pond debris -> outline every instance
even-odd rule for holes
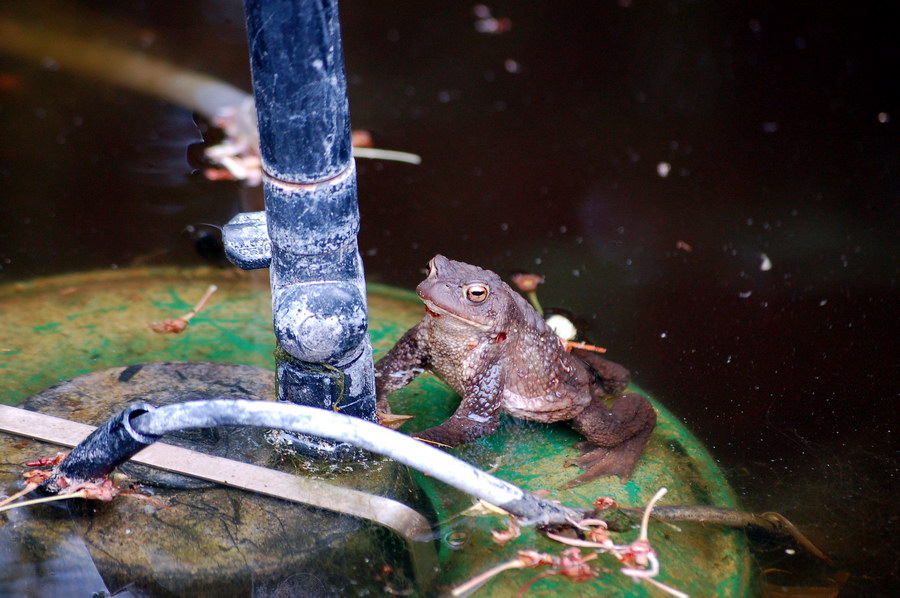
[[[521,535],[521,528],[515,517],[510,515],[508,527],[504,530],[492,530],[491,532],[492,540],[499,545],[503,545],[516,538]]]
[[[518,290],[526,295],[527,299],[538,313],[543,316],[544,315],[542,307],[538,300],[536,292],[538,285],[544,282],[544,277],[540,275],[529,273],[516,273],[511,276],[511,280]]]
[[[528,581],[519,591],[518,596],[523,596],[530,586],[538,580],[554,575],[561,575],[577,582],[589,581],[607,570],[592,567],[587,563],[602,554],[611,554],[622,566],[618,571],[638,582],[646,582],[663,591],[678,598],[688,598],[688,594],[654,579],[661,572],[659,559],[648,538],[649,519],[656,503],[668,492],[664,487],[658,490],[643,509],[639,537],[629,544],[617,545],[611,539],[607,523],[602,519],[588,518],[578,522],[571,522],[583,537],[569,537],[549,531],[544,532],[547,537],[569,546],[556,556],[531,550],[519,551],[516,558],[498,565],[464,583],[452,590],[451,595],[460,596],[467,594],[503,571],[545,565],[551,568]],[[505,530],[492,532],[493,540],[501,545],[518,536],[518,523],[511,517],[510,526]],[[603,496],[595,500],[593,505],[599,510],[617,508],[615,501],[610,497]],[[594,551],[582,556],[581,549],[590,549]]]
[[[545,318],[545,323],[562,339],[566,341],[572,341],[577,337],[578,331],[574,323],[569,318],[559,313],[555,313]]]
[[[411,596],[415,594],[415,587],[406,580],[390,565],[384,564],[378,574],[376,574],[375,579],[382,582],[384,592],[391,595],[400,596]],[[399,584],[405,580],[407,587],[403,587]]]
[[[573,349],[579,349],[601,353],[607,352],[605,348],[573,340],[577,335],[577,329],[570,319],[560,314],[553,314],[546,318],[547,325],[556,332],[559,337],[564,349],[569,353]],[[536,274],[519,272],[512,275],[510,279],[514,286],[525,295],[529,302],[541,316],[545,315],[537,296],[537,287],[544,282],[544,277]]]
[[[461,512],[460,515],[473,517],[494,516],[506,516],[510,514],[507,511],[482,499],[477,499],[472,506]]]
[[[660,565],[655,551],[649,541],[648,534],[649,518],[656,503],[668,492],[664,487],[658,490],[644,509],[638,539],[626,545],[615,545],[609,535],[607,523],[599,519],[585,519],[577,526],[586,531],[587,540],[575,539],[549,532],[546,533],[547,537],[573,546],[596,549],[611,554],[624,566],[619,572],[637,581],[645,581],[671,595],[681,598],[688,598],[687,594],[653,579],[660,573]],[[610,497],[602,497],[594,503],[599,503],[603,508],[611,508]]]
[[[598,553],[591,553],[582,557],[579,549],[572,547],[564,550],[557,556],[532,550],[526,550],[518,551],[516,558],[500,564],[477,576],[451,590],[451,596],[457,597],[466,595],[502,572],[511,569],[534,568],[541,566],[551,566],[551,570],[543,572],[530,580],[519,590],[518,596],[523,596],[530,586],[538,580],[554,575],[562,575],[578,582],[583,582],[595,578],[598,574],[597,570],[585,563],[598,557]]]
[[[618,505],[614,498],[610,496],[602,496],[595,499],[592,503],[596,511],[600,511],[618,507]]]
[[[217,285],[210,285],[198,303],[186,314],[178,318],[164,320],[151,323],[148,327],[153,331],[161,334],[170,333],[177,334],[183,332],[192,318],[200,312],[213,294],[217,291]]]
[[[214,165],[204,170],[204,176],[210,181],[227,180],[241,180],[248,186],[259,186],[262,181],[263,169],[256,135],[247,135],[242,118],[242,105],[223,108],[213,120],[213,125],[225,132],[225,138],[218,144],[204,149],[204,157]],[[420,155],[407,152],[374,148],[371,134],[364,130],[356,130],[351,132],[351,141],[353,156],[359,158],[387,160],[417,165],[421,163]]]
[[[490,8],[483,4],[478,4],[472,7],[472,13],[476,18],[474,25],[475,30],[480,33],[492,35],[498,35],[509,31],[512,27],[512,22],[510,18],[506,17],[497,18],[493,17]]]
[[[574,349],[578,349],[600,353],[606,353],[608,349],[598,346],[585,343],[568,340],[563,340],[562,343],[566,351],[570,352]]]
[[[19,498],[35,490],[44,482],[55,474],[56,466],[64,460],[69,452],[58,452],[54,457],[44,458],[24,463],[28,467],[34,467],[38,468],[51,466],[51,469],[32,469],[24,472],[22,476],[25,481],[25,487],[21,490],[0,501],[0,512],[17,508],[57,501],[79,498],[109,502],[118,496],[129,496],[145,500],[160,508],[166,508],[165,504],[150,496],[130,490],[125,490],[110,477],[106,477],[99,481],[88,481],[72,484],[63,476],[58,476],[56,483],[60,489],[58,494],[40,498],[15,502]]]
[[[378,148],[358,147],[354,146],[352,153],[355,158],[360,158],[382,160],[406,163],[413,165],[417,165],[421,164],[422,158],[417,154],[402,151],[382,149]]]

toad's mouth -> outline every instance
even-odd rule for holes
[[[490,325],[484,324],[458,315],[446,310],[442,309],[434,304],[432,301],[423,299],[425,306],[425,311],[434,318],[439,318],[443,316],[449,316],[452,318],[465,323],[471,326],[484,330],[490,330]]]

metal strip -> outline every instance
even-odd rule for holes
[[[413,561],[417,582],[421,584],[429,582],[437,569],[437,559],[432,540],[431,526],[426,518],[413,509],[395,500],[258,466],[204,454],[195,451],[158,442],[140,451],[130,460],[149,466],[218,483],[227,486],[370,520],[394,531],[406,541]],[[44,442],[71,447],[76,445],[93,431],[95,427],[52,416],[0,404],[0,431],[27,437]]]

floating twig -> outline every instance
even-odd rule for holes
[[[362,147],[354,146],[352,150],[353,157],[360,158],[384,160],[407,163],[413,165],[417,165],[421,164],[422,160],[421,156],[413,153],[394,150],[390,150],[367,147]]]
[[[578,349],[600,353],[606,353],[607,349],[603,347],[592,345],[587,343],[560,339],[567,352],[571,352],[572,349]]]
[[[177,334],[183,332],[186,328],[190,320],[200,311],[201,311],[209,299],[217,290],[217,285],[210,285],[198,303],[186,314],[178,318],[165,320],[160,322],[154,322],[149,325],[150,329],[158,333],[173,333]]]
[[[77,492],[69,494],[63,494],[52,496],[38,498],[0,506],[0,512],[17,508],[18,508],[56,501],[78,498],[87,498],[87,490],[81,490]],[[26,487],[25,492],[29,492],[37,487],[37,485],[30,488]],[[23,493],[17,493],[17,495],[21,495]]]
[[[462,596],[477,588],[492,578],[506,570],[524,568],[529,566],[520,557],[515,559],[502,563],[472,578],[466,582],[458,586],[451,591],[451,596],[456,597]]]

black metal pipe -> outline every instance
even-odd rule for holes
[[[351,163],[351,137],[347,90],[337,4],[337,0],[246,0],[245,7],[254,92],[258,116],[262,160],[267,173],[280,181],[296,183],[315,183],[335,177]]]
[[[270,267],[273,320],[277,344],[278,401],[330,409],[369,420],[375,420],[374,370],[371,347],[366,332],[368,322],[365,283],[356,237],[359,227],[355,166],[353,162],[346,81],[336,0],[245,0],[245,9],[264,176],[265,214],[240,215],[225,227],[225,244],[229,259],[242,268]],[[308,454],[339,457],[361,456],[345,444],[292,435],[288,440]]]

